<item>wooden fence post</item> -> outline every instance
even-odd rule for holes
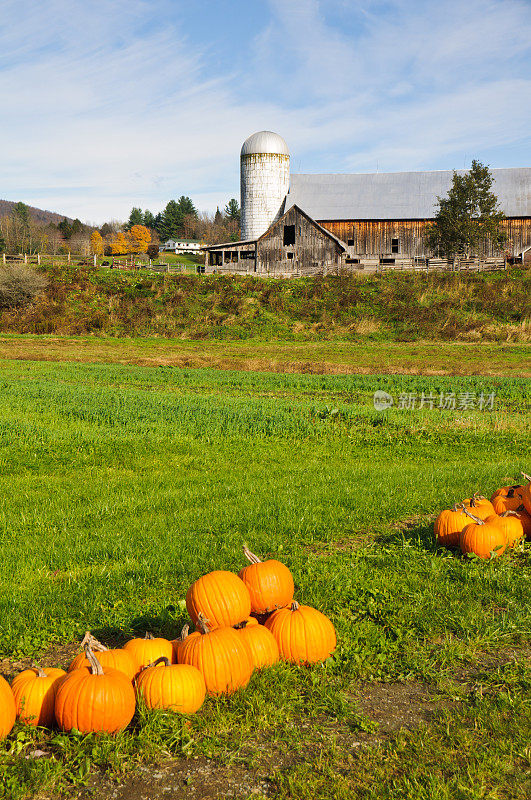
[[[97,265],[97,257],[95,253],[93,257],[93,262],[95,268]]]

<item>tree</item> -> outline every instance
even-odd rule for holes
[[[157,258],[159,254],[159,245],[155,243],[150,243],[147,248],[146,252],[148,256],[151,260],[153,260]]]
[[[141,208],[133,207],[130,214],[129,219],[125,226],[125,230],[130,230],[133,226],[138,225],[144,225],[144,216]]]
[[[194,205],[191,199],[185,196],[181,196],[177,202],[177,206],[182,216],[183,217],[189,215],[197,217],[197,210]]]
[[[5,251],[6,247],[6,241],[1,231],[0,232],[0,253],[2,253]]]
[[[90,239],[90,243],[93,254],[98,255],[103,255],[104,251],[103,239],[99,231],[95,230],[91,235]]]
[[[151,229],[155,229],[155,217],[152,212],[146,209],[144,212],[142,221],[138,224],[143,224],[146,228]]]
[[[65,217],[57,226],[63,237],[63,239],[67,240],[71,238],[73,231],[72,225],[68,221]]]
[[[124,255],[128,253],[130,246],[128,240],[123,232],[118,232],[115,239],[111,241],[110,246],[112,256],[113,255]]]
[[[217,225],[222,225],[223,223],[223,216],[220,211],[219,207],[217,207],[216,212],[214,216],[214,224]]]
[[[130,251],[137,254],[146,252],[151,239],[150,231],[144,225],[135,225],[129,230]]]
[[[499,249],[507,238],[501,227],[501,221],[505,216],[498,206],[498,199],[492,191],[493,177],[487,166],[473,159],[470,171],[464,175],[459,175],[454,171],[451,187],[446,198],[437,198],[439,207],[434,223],[427,231],[426,239],[429,246],[444,257],[449,259],[461,254],[468,258],[482,247],[487,247],[490,243],[494,249]]]
[[[225,207],[224,211],[227,219],[237,222],[239,225],[241,218],[241,212],[240,207],[236,199],[233,197]]]
[[[13,208],[12,212],[12,216],[15,223],[19,226],[26,231],[29,231],[30,220],[29,209],[27,205],[22,202],[17,202]]]

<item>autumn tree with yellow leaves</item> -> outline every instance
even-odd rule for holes
[[[104,244],[103,239],[99,231],[95,230],[91,235],[90,240],[91,249],[93,254],[99,256],[104,255]]]
[[[145,253],[151,241],[151,233],[145,226],[139,224],[133,225],[129,231],[130,251],[131,252],[136,254]]]

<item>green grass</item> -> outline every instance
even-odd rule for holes
[[[283,280],[246,276],[182,274],[178,275],[96,269],[74,265],[46,269],[50,284],[44,295],[29,307],[0,312],[0,332],[74,335],[93,333],[114,336],[151,336],[238,341],[251,339],[297,341],[417,341],[422,339],[529,343],[531,337],[531,269],[466,275],[447,273],[425,275],[406,272],[391,272],[375,275],[345,274]]]
[[[435,547],[431,526],[432,514],[478,489],[487,494],[528,467],[531,385],[527,380],[436,377],[295,375],[206,370],[149,369],[129,366],[0,361],[0,655],[37,658],[52,645],[76,641],[88,627],[102,640],[121,641],[147,629],[173,637],[185,619],[182,600],[191,581],[210,569],[240,569],[244,540],[259,554],[277,556],[292,568],[299,598],[330,615],[339,635],[338,653],[324,666],[301,670],[283,665],[254,677],[247,690],[228,700],[210,701],[190,722],[165,714],[138,713],[133,729],[115,737],[79,737],[17,729],[0,748],[0,768],[6,777],[4,796],[20,799],[40,790],[55,791],[85,782],[93,769],[121,775],[140,761],[205,754],[221,763],[260,764],[271,779],[275,797],[363,797],[369,788],[376,798],[524,797],[524,784],[514,777],[529,764],[529,672],[522,664],[484,676],[485,690],[448,709],[424,730],[399,734],[380,746],[350,752],[348,732],[372,729],[351,696],[361,681],[423,681],[449,698],[464,690],[454,687],[455,672],[481,663],[486,654],[523,647],[530,637],[530,566],[528,549],[492,563],[469,561]],[[376,387],[391,392],[496,392],[495,411],[373,410],[371,398]],[[276,769],[275,747],[300,755]],[[27,761],[24,755],[37,744],[54,757]]]

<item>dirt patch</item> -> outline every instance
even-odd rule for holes
[[[383,734],[391,734],[403,728],[412,729],[428,722],[433,715],[441,706],[441,700],[434,697],[434,692],[430,691],[427,685],[415,682],[407,683],[375,683],[367,684],[351,695],[361,712],[371,720],[378,724],[378,733]]]
[[[80,654],[80,647],[79,643],[71,643],[63,645],[53,645],[37,658],[22,658],[17,660],[7,659],[0,659],[0,673],[6,680],[11,681],[16,674],[23,670],[38,666],[45,668],[50,666],[66,669],[76,655]]]
[[[96,797],[100,800],[160,800],[166,797],[172,800],[224,800],[230,798],[263,798],[270,797],[272,793],[272,785],[268,780],[257,773],[241,767],[229,766],[221,766],[214,761],[205,758],[179,762],[170,762],[157,767],[143,766],[137,768],[134,775],[117,785],[113,785],[103,779],[95,779],[90,787],[76,796],[80,798]]]

